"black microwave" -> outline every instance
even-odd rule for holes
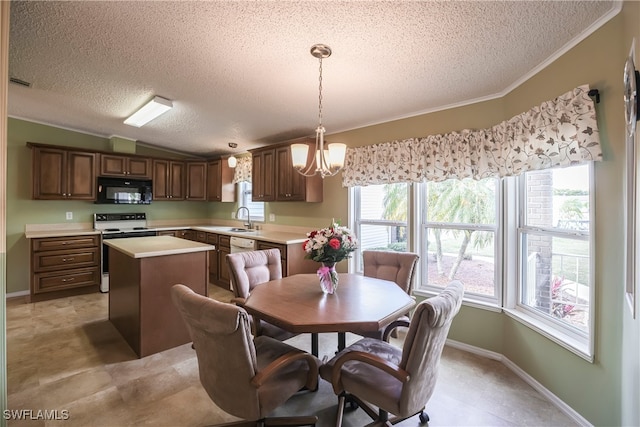
[[[124,178],[102,177],[97,177],[97,198],[95,203],[102,204],[150,204],[152,199],[152,180],[140,180]]]

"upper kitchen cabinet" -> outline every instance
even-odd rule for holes
[[[182,161],[177,161],[158,159],[153,159],[153,200],[167,200],[176,201],[185,199],[185,163]]]
[[[275,201],[275,151],[272,147],[265,149],[251,150],[252,158],[252,201]]]
[[[276,157],[275,161],[276,181],[276,201],[292,201],[323,202],[323,179],[318,175],[307,177],[297,172],[292,165],[290,143],[284,146],[280,146],[275,149]],[[296,141],[296,143],[304,143],[309,145],[309,151],[307,164],[312,160],[315,149],[315,141],[307,139],[303,141]]]
[[[207,201],[207,163],[203,161],[199,162],[188,161],[185,163],[186,167],[186,199],[192,201]]]
[[[63,149],[39,146],[35,144],[27,143],[32,150],[33,199],[56,200],[60,199],[71,200],[96,200],[96,154],[94,153]]]
[[[208,182],[207,189],[208,193],[207,198],[208,201],[228,202],[235,202],[235,187],[232,182],[234,173],[234,170],[228,166],[228,162],[224,159],[217,159],[208,162],[207,167],[207,178]]]
[[[139,178],[150,179],[151,177],[151,159],[142,157],[126,156],[122,155],[100,154],[100,176],[107,176]]]

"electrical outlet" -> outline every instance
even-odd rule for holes
[[[232,212],[231,214],[231,218],[234,219],[236,218],[236,212]]]
[[[270,222],[274,222],[275,220],[275,214],[269,214],[269,220]]]
[[[73,213],[71,212],[66,212],[66,220],[72,220],[73,218]]]

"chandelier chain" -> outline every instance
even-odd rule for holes
[[[322,57],[320,57],[319,60],[319,95],[318,99],[319,103],[319,115],[318,113],[319,119],[319,126],[323,125],[322,124]]]

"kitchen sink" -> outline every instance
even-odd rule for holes
[[[252,232],[256,230],[241,228],[232,228],[228,230],[231,232]]]

